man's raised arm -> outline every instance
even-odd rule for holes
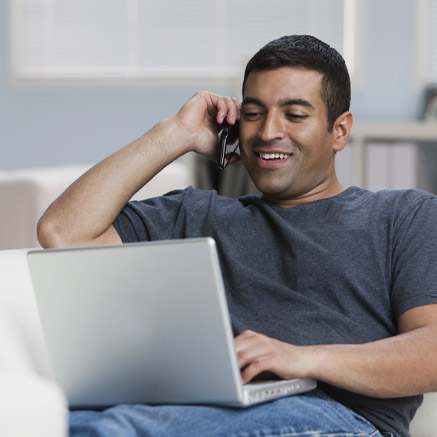
[[[40,219],[37,230],[38,240],[43,247],[62,247],[121,243],[121,239],[112,224],[123,207],[133,195],[167,165],[190,150],[212,159],[216,158],[219,127],[224,120],[233,125],[240,115],[240,105],[235,99],[204,92],[198,92],[185,104],[175,116],[160,122],[152,129],[134,142],[118,151],[93,167],[69,187],[48,209]]]

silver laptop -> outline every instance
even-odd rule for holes
[[[215,241],[210,238],[137,243],[112,246],[28,251],[28,262],[48,355],[53,368],[53,375],[64,390],[71,408],[102,407],[123,403],[172,404],[210,404],[242,407],[313,389],[317,383],[310,379],[280,380],[272,382],[258,382],[242,385],[233,341],[233,337]]]

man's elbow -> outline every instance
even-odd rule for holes
[[[63,236],[63,234],[60,224],[56,223],[44,216],[38,221],[37,228],[37,237],[38,241],[43,248],[51,248],[64,247],[69,245]]]
[[[95,236],[90,236],[90,233],[85,233],[83,230],[79,230],[72,225],[67,226],[66,224],[61,221],[51,219],[44,215],[43,214],[37,225],[37,238],[41,246],[46,249],[51,248],[73,247],[122,244],[122,241],[118,233],[112,225],[103,232]]]

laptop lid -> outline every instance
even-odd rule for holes
[[[124,245],[28,251],[28,262],[48,354],[52,364],[54,376],[66,393],[70,407],[100,407],[123,403],[180,403],[244,405],[252,398],[262,402],[258,394],[250,397],[244,394],[234,348],[230,321],[215,243],[211,238],[124,244]]]

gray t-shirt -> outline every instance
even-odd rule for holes
[[[247,328],[295,345],[324,344],[359,344],[397,335],[397,319],[404,312],[416,306],[437,303],[437,231],[437,196],[417,190],[370,192],[353,186],[336,196],[285,209],[273,206],[258,196],[246,196],[236,200],[219,196],[213,191],[200,191],[191,188],[175,191],[164,196],[139,202],[130,202],[115,220],[114,226],[124,242],[201,237],[212,236],[217,243],[234,333],[239,334]],[[319,387],[329,395],[365,417],[382,431],[392,432],[396,436],[407,437],[409,423],[421,401],[421,396],[392,399],[380,399],[363,396],[320,383]]]

